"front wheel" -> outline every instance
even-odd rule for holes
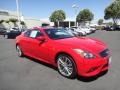
[[[68,78],[75,78],[76,74],[76,69],[75,64],[73,60],[70,56],[63,54],[62,54],[58,56],[57,61],[58,70],[61,75]]]

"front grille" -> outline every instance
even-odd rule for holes
[[[101,57],[105,57],[109,55],[109,51],[110,50],[106,49],[105,50],[99,53]]]

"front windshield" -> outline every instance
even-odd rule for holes
[[[53,39],[61,39],[74,37],[74,35],[66,30],[64,29],[49,29],[45,30],[45,31],[50,38]]]

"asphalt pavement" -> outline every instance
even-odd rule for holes
[[[74,79],[68,79],[60,75],[55,68],[51,66],[33,59],[26,57],[21,58],[17,56],[17,54],[15,48],[15,39],[6,39],[1,36],[0,37],[0,90],[120,90],[120,31],[97,31],[96,33],[86,36],[88,37],[92,37],[97,38],[103,41],[107,44],[110,49],[112,53],[112,60],[109,71],[107,73],[97,76],[99,77],[93,78],[89,78],[91,79],[86,78],[78,77]]]

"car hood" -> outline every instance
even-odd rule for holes
[[[83,37],[79,38],[75,37],[71,38],[64,39],[56,40],[57,43],[60,43],[67,46],[67,47],[71,47],[73,49],[81,49],[86,50],[92,52],[99,52],[105,49],[106,49],[107,46],[102,42],[99,40],[91,38]]]

